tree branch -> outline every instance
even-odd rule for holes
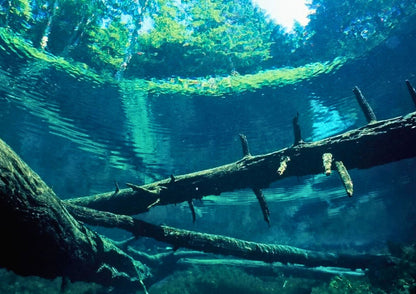
[[[112,192],[66,200],[66,202],[95,209],[130,215],[146,212],[150,206],[172,204],[201,198],[208,195],[219,195],[224,192],[253,187],[259,189],[286,177],[310,175],[330,172],[324,169],[322,159],[323,154],[331,153],[334,161],[342,161],[347,169],[360,168],[367,168],[392,162],[416,156],[416,111],[405,116],[379,121],[374,121],[363,127],[315,142],[303,143],[267,154],[254,156],[246,156],[235,162],[214,168],[179,176],[175,176],[173,181],[169,178],[149,184],[120,190],[116,193]],[[285,168],[284,172],[276,172],[281,168],[283,161]]]
[[[119,249],[109,240],[88,229],[73,218],[63,206],[61,201],[39,176],[30,169],[4,142],[0,139],[0,232],[3,237],[0,253],[0,266],[12,270],[21,275],[36,275],[47,278],[62,276],[75,281],[90,281],[119,288],[131,293],[143,287],[142,280],[149,275],[148,268]]]
[[[169,227],[164,225],[160,226],[154,225],[134,218],[126,215],[118,215],[108,212],[99,211],[74,205],[69,203],[65,203],[66,209],[77,219],[86,223],[97,226],[121,228],[130,232],[137,236],[151,237],[159,241],[171,244],[176,249],[181,247],[210,253],[225,255],[230,255],[250,260],[264,261],[269,263],[276,262],[280,262],[286,264],[302,264],[310,267],[321,266],[340,267],[356,269],[359,268],[367,268],[381,265],[385,266],[393,263],[391,257],[383,255],[359,255],[337,254],[307,250],[285,245],[279,245],[251,242],[225,236],[203,233]]]

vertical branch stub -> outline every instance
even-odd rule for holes
[[[358,103],[364,114],[368,123],[374,122],[377,121],[375,114],[367,101],[360,90],[356,85],[353,90],[353,94],[354,93]]]
[[[292,123],[293,123],[294,137],[294,146],[295,146],[302,143],[303,141],[301,137],[301,131],[300,126],[298,120],[299,122],[299,113],[297,113],[297,115],[293,118]]]
[[[261,208],[263,215],[264,219],[270,227],[270,214],[268,206],[265,198],[263,193],[261,189],[257,188],[254,188],[252,189],[256,196]]]
[[[117,181],[115,180],[114,182],[115,186],[115,190],[114,195],[118,193],[120,190],[119,186]]]
[[[188,205],[191,211],[193,223],[195,223],[196,219],[195,206],[194,208],[193,202],[192,200],[188,200]]]
[[[244,157],[249,156],[251,156],[249,149],[247,138],[244,134],[239,134],[240,140],[241,140],[243,155]]]
[[[349,197],[352,197],[353,193],[353,184],[350,176],[347,170],[342,161],[335,161],[335,164],[338,172],[345,188],[346,192]]]
[[[410,82],[411,81],[407,80],[405,81],[409,92],[412,99],[416,107],[416,91],[410,83]]]
[[[176,180],[173,174],[171,174],[170,177],[170,182],[168,183],[172,184],[175,183]]]
[[[331,173],[333,157],[331,153],[324,153],[322,156],[324,170],[326,175],[329,176]]]

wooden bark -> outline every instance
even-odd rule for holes
[[[66,202],[82,206],[122,214],[133,215],[147,211],[151,206],[171,204],[198,199],[208,195],[219,195],[223,192],[246,188],[259,189],[267,186],[271,183],[290,176],[300,176],[318,174],[324,172],[322,157],[324,153],[331,153],[334,161],[342,161],[347,169],[372,167],[416,156],[416,111],[405,116],[381,121],[374,121],[364,127],[346,132],[320,141],[305,143],[298,138],[296,145],[268,154],[253,156],[248,153],[242,159],[232,163],[210,169],[179,176],[175,176],[149,184],[140,186],[129,184],[130,189],[122,189],[102,194],[71,199]],[[282,170],[282,163],[287,166]]]
[[[324,266],[349,268],[353,269],[386,266],[394,263],[391,257],[383,255],[359,255],[339,254],[307,250],[291,246],[259,243],[242,240],[225,236],[197,232],[175,228],[163,225],[159,226],[142,221],[126,215],[119,215],[108,212],[99,211],[66,203],[65,205],[69,212],[76,218],[82,221],[95,226],[114,227],[120,228],[128,231],[132,233],[136,236],[141,236],[150,237],[166,243],[172,244],[174,248],[186,248],[210,253],[233,256],[249,260],[263,261],[269,263],[278,262],[286,264],[301,264],[309,267]]]
[[[360,276],[364,276],[365,271],[333,267],[306,267],[302,265],[284,265],[280,263],[266,263],[259,261],[246,260],[230,258],[219,258],[215,256],[196,251],[183,251],[181,250],[161,253],[150,255],[128,246],[127,251],[132,257],[146,264],[152,265],[152,268],[156,268],[164,272],[153,275],[154,283],[179,270],[185,270],[194,268],[194,266],[203,267],[215,267],[219,266],[236,267],[256,276],[276,276],[277,273],[287,276],[292,276],[310,278],[317,280],[325,280],[337,275]]]
[[[136,290],[142,288],[142,281],[147,275],[147,268],[120,250],[108,240],[82,225],[71,216],[54,193],[4,142],[0,139],[0,232],[2,236],[2,248],[0,252],[0,266],[8,268],[21,275],[37,275],[42,277],[51,278],[62,276],[72,280],[91,281],[106,285],[118,287],[132,294],[132,288]]]
[[[256,276],[276,276],[276,273],[282,274],[288,277],[293,276],[298,278],[301,277],[310,278],[316,280],[327,280],[337,275],[340,276],[364,276],[365,271],[356,271],[340,268],[333,268],[323,267],[313,268],[296,265],[283,265],[276,263],[272,265],[257,261],[251,261],[236,259],[212,259],[202,258],[186,257],[185,252],[182,257],[178,259],[177,266],[180,269],[191,269],[195,266],[204,267],[227,266],[232,267],[236,267]]]
[[[119,249],[111,242],[85,227],[79,220],[94,225],[120,228],[131,232],[136,236],[146,236],[161,241],[172,244],[174,248],[184,247],[210,253],[229,255],[251,260],[264,261],[269,263],[278,262],[286,264],[302,264],[310,267],[319,266],[332,266],[352,268],[368,268],[388,265],[393,261],[387,256],[361,255],[343,255],[306,250],[284,245],[274,245],[250,242],[224,236],[200,233],[163,226],[153,225],[126,215],[117,215],[109,212],[99,211],[62,202],[53,192],[4,142],[0,140],[0,231],[4,237],[2,244],[3,248],[0,252],[0,266],[10,269],[21,275],[36,275],[49,278],[63,276],[73,280],[91,281],[117,288],[117,293],[130,293],[139,287],[144,287],[143,280],[147,278],[150,283],[152,279],[147,267]],[[164,265],[146,258],[150,265],[156,268],[155,273],[162,277],[166,271],[157,268]],[[172,263],[172,259],[167,257],[163,259]]]

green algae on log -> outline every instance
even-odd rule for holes
[[[163,225],[159,226],[148,223],[126,215],[121,215],[99,211],[66,203],[65,205],[68,210],[75,218],[79,220],[95,226],[112,227],[120,228],[128,231],[132,233],[136,236],[143,236],[153,238],[159,241],[173,245],[175,249],[182,248],[186,248],[210,253],[233,256],[249,260],[256,260],[270,263],[277,262],[285,264],[300,264],[311,267],[322,266],[350,268],[353,269],[363,269],[390,265],[395,263],[394,259],[387,255],[378,255],[364,254],[358,255],[330,253],[308,250],[286,245],[270,244],[252,242],[225,236],[191,231]]]
[[[371,268],[396,262],[388,256],[370,255],[350,255],[329,253],[306,250],[290,246],[266,244],[246,241],[224,236],[189,231],[166,226],[153,225],[126,215],[118,215],[108,212],[99,211],[62,202],[54,193],[4,142],[0,140],[0,229],[2,234],[9,237],[3,241],[3,247],[0,253],[0,266],[10,269],[21,275],[35,275],[48,278],[60,276],[74,280],[90,281],[117,288],[117,293],[130,293],[139,288],[145,289],[143,280],[152,280],[152,276],[149,268],[120,249],[111,241],[86,228],[80,221],[99,226],[120,228],[128,231],[137,236],[146,236],[171,244],[176,248],[183,247],[210,253],[235,256],[246,259],[268,262],[294,263],[309,266],[334,266],[350,268]]]

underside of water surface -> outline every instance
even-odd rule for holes
[[[0,1],[0,137],[47,183],[61,200],[116,191],[129,183],[140,186],[170,178],[173,183],[183,175],[239,161],[243,156],[239,134],[246,135],[251,155],[267,154],[292,146],[294,142],[293,120],[297,117],[303,142],[314,142],[366,126],[368,122],[352,90],[357,85],[380,121],[413,113],[415,108],[405,81],[416,87],[416,4],[406,0],[382,1],[306,1],[309,8],[308,24],[295,23],[289,30],[272,19],[271,14],[247,0],[226,1],[162,0],[128,1],[18,1]],[[147,211],[133,216],[149,223],[265,244],[286,245],[318,252],[352,255],[390,256],[395,263],[371,268],[357,268],[274,263],[190,250],[143,236],[135,237],[124,248],[150,256],[147,265],[152,273],[143,281],[148,293],[414,293],[416,289],[416,159],[408,158],[363,169],[346,167],[354,187],[353,197],[348,197],[341,179],[335,172],[328,177],[324,173],[285,177],[261,188],[270,214],[268,224],[253,188],[231,189],[219,195],[204,195],[193,201],[166,205],[156,201]],[[122,293],[119,288],[86,281],[69,281],[61,275],[49,280],[35,275],[25,277],[5,267],[0,259],[0,293]],[[85,225],[118,244],[132,237],[129,231]],[[371,157],[373,150],[359,156],[364,160]],[[151,264],[150,260],[164,260],[158,265]]]

